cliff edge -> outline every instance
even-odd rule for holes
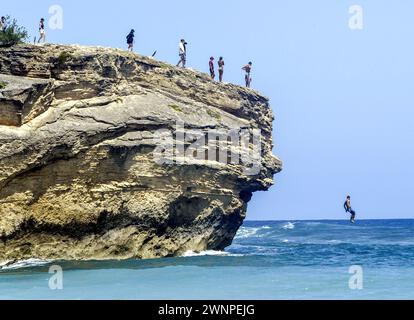
[[[273,175],[281,170],[281,161],[272,154],[272,115],[268,99],[252,90],[233,85],[214,82],[206,74],[177,68],[136,54],[108,48],[52,45],[38,46],[21,45],[11,48],[0,48],[0,261],[34,258],[65,260],[151,258],[181,255],[187,251],[220,250],[230,245],[246,214],[246,208],[253,192],[267,189],[273,184]]]

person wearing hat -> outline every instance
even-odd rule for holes
[[[212,79],[215,79],[214,61],[214,57],[210,57],[209,66],[210,74]]]
[[[45,25],[44,24],[45,19],[43,18],[41,18],[39,25],[39,32],[40,36],[38,42],[39,44],[43,39],[43,43],[47,42],[46,41]]]
[[[184,69],[186,65],[186,64],[187,44],[187,42],[183,39],[182,38],[179,44],[179,53],[180,59],[178,63],[177,62],[177,67],[181,66],[179,65],[181,64]]]
[[[246,87],[249,88],[250,88],[251,82],[252,80],[250,75],[251,73],[252,66],[252,62],[249,62],[247,65],[242,68],[246,73],[245,75],[245,79]]]
[[[127,34],[127,38],[126,36],[128,47],[128,51],[133,51],[134,41],[135,31],[133,28],[128,35]]]

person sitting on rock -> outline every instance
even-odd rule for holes
[[[214,57],[210,57],[209,65],[210,75],[212,79],[215,79],[214,61]]]
[[[40,36],[38,42],[39,44],[43,39],[43,43],[47,42],[46,41],[46,37],[44,21],[45,21],[44,18],[41,18],[39,25],[39,32]]]
[[[249,62],[247,65],[242,68],[246,73],[245,78],[245,83],[247,88],[250,88],[252,79],[250,73],[251,75],[252,66],[252,62]]]
[[[135,31],[133,28],[128,35],[127,34],[127,38],[126,36],[128,47],[128,51],[133,51],[134,41]]]
[[[224,57],[220,57],[218,63],[219,77],[219,81],[221,82],[223,81],[224,67],[225,64],[223,58]]]
[[[177,65],[178,68],[180,65],[181,64],[184,69],[186,66],[186,61],[187,47],[187,42],[183,39],[182,38],[179,44],[179,52],[180,60]]]

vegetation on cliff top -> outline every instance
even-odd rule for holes
[[[4,31],[0,31],[0,47],[8,47],[13,46],[17,44],[22,43],[28,38],[28,34],[25,28],[21,26],[17,25],[17,20],[15,19],[11,20],[11,19],[8,15],[6,18],[6,23],[7,27]]]

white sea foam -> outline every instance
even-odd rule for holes
[[[241,227],[238,232],[235,238],[238,239],[242,239],[252,237],[260,237],[258,234],[258,232],[262,230],[266,230],[273,229],[269,226],[264,226],[262,227]]]
[[[293,230],[295,228],[295,224],[290,222],[289,222],[283,226],[282,227],[283,229],[288,230]]]
[[[330,240],[326,242],[329,244],[342,244],[343,242],[339,240]]]
[[[238,232],[235,238],[238,239],[248,238],[256,235],[260,228],[242,227],[241,227]]]
[[[0,270],[11,270],[25,268],[31,267],[35,267],[45,265],[51,262],[51,260],[31,259],[26,259],[28,260],[14,261],[9,261],[1,262],[0,265]]]
[[[207,251],[196,252],[192,251],[188,251],[184,253],[183,257],[189,257],[208,256],[243,256],[238,254],[233,254],[223,251],[205,250]]]

